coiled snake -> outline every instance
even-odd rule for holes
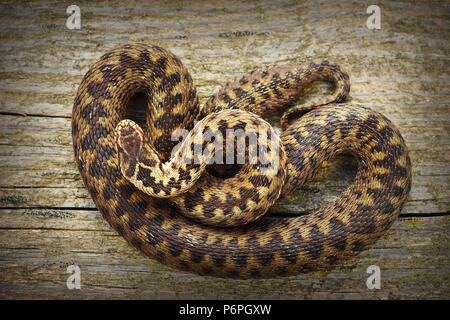
[[[344,101],[350,90],[349,77],[340,67],[325,60],[294,66],[275,67],[253,72],[223,87],[200,108],[192,78],[176,56],[157,46],[135,44],[120,47],[105,54],[89,69],[78,88],[73,109],[72,130],[75,159],[84,182],[101,214],[117,232],[135,247],[147,255],[171,266],[200,274],[224,277],[249,278],[284,276],[330,268],[367,248],[383,235],[397,217],[410,189],[411,165],[406,146],[399,132],[387,118],[371,109],[353,104],[329,104]],[[289,218],[260,217],[278,197],[299,188],[318,171],[324,161],[341,152],[352,153],[359,163],[354,183],[337,200],[312,214]],[[224,177],[205,170],[205,163],[213,157],[212,142],[203,142],[197,138],[208,129],[224,132],[236,128],[247,130],[264,129],[268,134],[267,142],[274,142],[279,148],[267,148],[270,160],[280,159],[278,166],[264,166],[259,156],[258,163],[243,163],[234,175]],[[308,84],[318,79],[334,82],[335,92],[329,98],[301,106],[291,107],[282,117],[283,132],[278,136],[260,116],[293,101]],[[143,92],[148,100],[147,124],[143,131],[130,120],[122,121],[129,100],[136,92]],[[192,140],[185,139],[184,148],[171,138],[177,129],[187,129]],[[194,147],[199,146],[212,152],[190,163],[181,160],[195,158]],[[303,114],[289,126],[287,119],[296,113]]]

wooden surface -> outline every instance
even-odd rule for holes
[[[192,1],[163,1],[151,4],[143,1],[75,2],[81,8],[81,30],[68,30],[65,25],[67,17],[65,2],[40,1],[23,4],[15,1],[2,1],[0,7],[0,299],[40,298],[51,299],[93,298],[202,299],[264,298],[269,299],[337,299],[348,298],[413,299],[450,298],[449,191],[450,160],[449,117],[450,92],[449,71],[449,2],[399,1],[381,4],[381,30],[369,30],[366,26],[368,1],[268,1],[264,2]],[[400,218],[386,235],[371,249],[331,271],[270,280],[228,280],[197,276],[177,271],[147,258],[131,247],[102,220],[83,184],[74,162],[71,141],[70,116],[76,89],[88,67],[105,52],[119,45],[134,41],[158,44],[169,49],[179,56],[193,76],[202,102],[218,88],[241,74],[266,65],[296,63],[315,58],[326,58],[339,64],[350,74],[352,84],[350,101],[367,105],[385,114],[399,127],[408,145],[413,165],[413,183],[411,193]],[[356,168],[352,158],[340,155],[300,191],[279,201],[271,210],[272,215],[307,214],[335,198],[352,182]],[[79,265],[81,272],[81,290],[69,290],[66,285],[68,265]],[[377,264],[381,270],[381,290],[370,290],[366,288],[367,268]],[[299,101],[309,101],[332,92],[327,83],[316,83]]]

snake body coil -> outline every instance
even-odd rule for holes
[[[365,107],[351,104],[328,104],[345,100],[350,88],[348,75],[336,65],[323,61],[288,67],[275,67],[251,73],[219,90],[201,109],[192,79],[177,57],[160,47],[144,45],[127,45],[107,53],[89,69],[79,86],[73,109],[72,130],[75,159],[84,182],[100,212],[113,228],[131,244],[147,255],[171,266],[200,274],[224,277],[247,278],[283,276],[329,268],[367,248],[383,235],[396,219],[409,192],[411,180],[411,164],[403,138],[391,122],[382,115]],[[178,142],[171,139],[176,129],[187,129],[194,136],[199,133],[195,120],[212,129],[257,128],[266,126],[272,137],[280,146],[278,170],[262,175],[260,165],[244,165],[235,176],[227,179],[216,177],[204,170],[207,157],[194,166],[180,163],[182,153],[173,155],[172,151]],[[342,196],[321,210],[305,216],[277,219],[261,216],[278,197],[299,188],[319,170],[323,162],[341,152],[352,153],[358,161],[358,170],[354,182]],[[283,133],[278,137],[259,116],[289,103],[310,83],[318,78],[334,82],[336,92],[327,99],[289,109],[282,117]],[[142,91],[148,98],[147,126],[142,130],[131,122],[122,122],[130,97]],[[305,113],[290,125],[287,118],[298,112]],[[168,197],[164,201],[156,197]]]

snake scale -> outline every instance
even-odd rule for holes
[[[330,268],[366,249],[382,236],[396,219],[409,192],[411,181],[411,165],[406,145],[399,131],[386,117],[368,108],[354,104],[341,104],[349,94],[350,82],[348,75],[340,67],[325,60],[306,63],[298,66],[277,66],[249,73],[219,89],[201,108],[191,76],[177,57],[161,47],[142,44],[132,44],[117,48],[103,55],[87,72],[79,85],[73,108],[72,131],[75,158],[82,178],[99,211],[112,227],[132,245],[150,257],[170,266],[203,275],[238,278],[262,278],[292,275]],[[264,173],[260,164],[242,164],[231,177],[222,177],[205,170],[206,157],[190,164],[181,162],[183,151],[171,153],[179,143],[171,138],[176,129],[187,129],[193,139],[207,129],[262,128],[269,132],[269,140],[279,145],[278,152],[270,148],[271,159],[279,158],[280,165]],[[276,218],[261,216],[278,197],[299,188],[320,169],[324,161],[344,152],[354,155],[359,166],[354,182],[338,199],[313,213],[301,216]],[[260,116],[282,107],[296,99],[303,89],[316,80],[327,80],[335,85],[334,93],[327,98],[304,105],[290,107],[280,119],[284,130],[278,136]],[[146,94],[148,104],[147,122],[143,130],[130,120],[123,120],[130,98],[138,92]],[[190,151],[196,143],[186,143],[185,153],[192,159]],[[294,114],[301,115],[288,124]],[[200,146],[208,148],[208,143]]]

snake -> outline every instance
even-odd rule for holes
[[[72,114],[72,135],[75,160],[84,183],[101,215],[128,243],[147,256],[173,268],[201,275],[225,278],[273,278],[331,269],[372,246],[392,225],[397,218],[407,198],[411,185],[411,163],[404,139],[392,122],[379,112],[358,104],[345,102],[350,90],[350,77],[340,66],[324,59],[293,65],[271,66],[254,71],[226,84],[201,105],[192,78],[186,68],[175,54],[156,45],[135,43],[120,46],[104,54],[87,71],[77,89]],[[354,181],[338,198],[312,213],[288,217],[274,217],[264,214],[277,199],[300,188],[320,170],[324,162],[342,153],[353,155],[358,165]],[[224,144],[203,139],[205,132],[225,133],[237,129],[266,133],[266,156],[259,154],[254,162],[250,164],[250,143],[243,164],[218,166],[226,172],[214,172],[214,160],[220,159],[221,149],[233,154]],[[333,93],[322,99],[299,105],[293,104],[310,84],[317,80],[329,81],[334,85]],[[141,127],[125,116],[131,97],[138,93],[144,94],[147,102],[146,124]],[[280,120],[282,131],[278,134],[263,118],[267,113],[285,110]],[[188,133],[176,139],[172,138],[180,131]],[[195,155],[195,146],[206,152]]]

